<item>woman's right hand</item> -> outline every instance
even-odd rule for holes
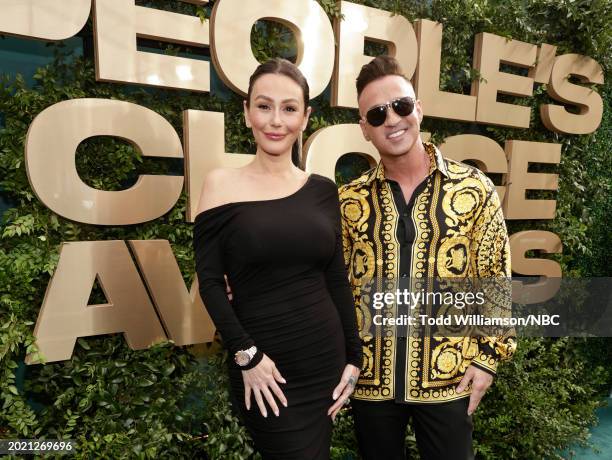
[[[264,398],[276,416],[279,416],[279,410],[273,395],[275,395],[282,404],[287,408],[287,400],[277,383],[286,383],[286,381],[279,372],[274,363],[268,356],[264,354],[262,360],[254,368],[242,371],[245,390],[245,401],[246,409],[250,411],[251,401],[251,394],[252,392],[263,417],[267,417],[267,410],[264,402]]]

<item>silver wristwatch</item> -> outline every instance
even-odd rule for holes
[[[257,351],[256,345],[244,350],[240,350],[235,353],[234,359],[237,364],[242,367],[247,365],[250,363]]]

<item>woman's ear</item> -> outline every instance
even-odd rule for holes
[[[249,116],[248,111],[247,101],[245,99],[243,102],[244,115],[245,121],[247,128],[251,128],[252,127]]]
[[[307,107],[304,118],[304,121],[302,125],[302,130],[303,132],[306,128],[309,120],[309,118],[312,112],[312,107],[308,106],[310,107]]]

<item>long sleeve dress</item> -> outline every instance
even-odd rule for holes
[[[277,418],[270,410],[267,418],[263,418],[253,398],[250,412],[244,406],[244,386],[240,367],[232,361],[229,367],[232,401],[264,459],[295,460],[329,459],[332,423],[327,411],[333,403],[332,391],[339,382],[345,365],[350,363],[360,368],[362,363],[362,350],[357,328],[354,302],[344,265],[338,195],[334,182],[320,175],[311,174],[306,183],[296,192],[280,199],[235,202],[212,208],[201,213],[195,218],[194,239],[196,266],[201,296],[232,358],[235,352],[256,345],[258,352],[248,367],[256,365],[264,353],[273,361],[287,383],[279,385],[287,398],[288,408],[278,403],[280,414]],[[224,273],[228,278],[234,296],[231,304],[227,298]]]

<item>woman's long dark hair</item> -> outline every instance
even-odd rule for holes
[[[259,65],[251,76],[250,76],[246,103],[248,108],[250,105],[250,99],[253,87],[258,78],[267,74],[278,74],[286,76],[296,82],[301,88],[303,93],[304,109],[306,113],[309,101],[309,88],[307,80],[296,65],[285,59],[279,58],[275,58],[269,60],[264,63]],[[292,160],[293,164],[301,168],[301,136],[299,136],[292,146]]]

